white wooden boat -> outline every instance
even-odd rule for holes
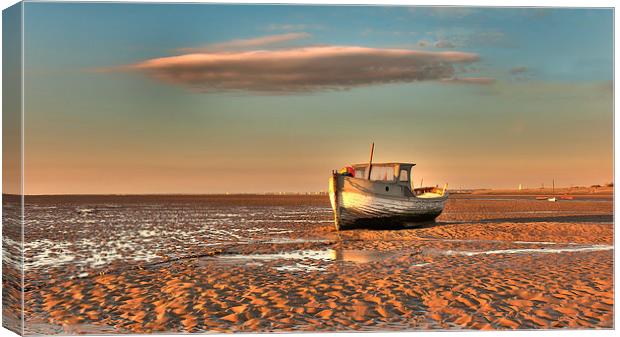
[[[405,224],[434,220],[443,211],[445,203],[448,197],[447,184],[441,189],[437,187],[431,187],[411,188],[411,170],[415,163],[389,163],[373,164],[372,160],[367,164],[352,165],[354,172],[333,172],[329,182],[329,195],[334,214],[335,225],[337,230],[359,227],[399,227]]]

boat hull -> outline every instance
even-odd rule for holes
[[[338,175],[334,175],[330,180],[330,187],[329,191],[330,199],[334,213],[334,221],[337,229],[346,229],[360,227],[395,228],[418,223],[432,221],[443,212],[447,194],[437,198],[418,198],[414,196],[402,196],[398,190],[392,191],[399,186],[379,183],[378,188],[376,182]],[[392,187],[391,193],[385,192],[385,186]]]

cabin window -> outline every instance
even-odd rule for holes
[[[365,179],[366,177],[366,168],[364,167],[362,168],[356,168],[355,171],[355,177],[358,178]]]
[[[409,179],[408,175],[408,171],[403,169],[404,170],[400,170],[400,176],[399,180],[402,182],[407,182]]]
[[[376,181],[394,181],[395,178],[394,173],[394,168],[391,166],[373,166],[371,170],[371,175],[370,179]]]

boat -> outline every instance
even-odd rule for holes
[[[442,213],[445,203],[448,198],[447,184],[443,186],[413,188],[411,170],[417,164],[400,162],[384,163],[372,163],[373,144],[369,163],[352,165],[346,169],[338,171],[333,171],[329,181],[329,193],[331,205],[334,213],[334,222],[337,230],[349,229],[359,227],[392,228],[422,222],[433,221]]]
[[[552,202],[555,202],[559,199],[556,197],[550,197],[538,196],[540,197],[536,197],[536,200],[544,200]],[[564,197],[560,197],[560,199],[565,199]]]
[[[551,202],[556,202],[557,200],[557,199],[555,195],[555,179],[553,179],[552,182],[552,197],[549,197],[547,200]]]

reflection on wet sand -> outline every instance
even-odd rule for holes
[[[301,260],[306,259],[310,259],[328,261],[341,261],[361,263],[366,263],[379,260],[382,260],[394,255],[396,253],[388,252],[373,251],[357,250],[329,249],[327,250],[309,250],[285,252],[270,254],[247,254],[221,255],[217,258],[224,259],[236,259],[259,260],[297,259]]]

